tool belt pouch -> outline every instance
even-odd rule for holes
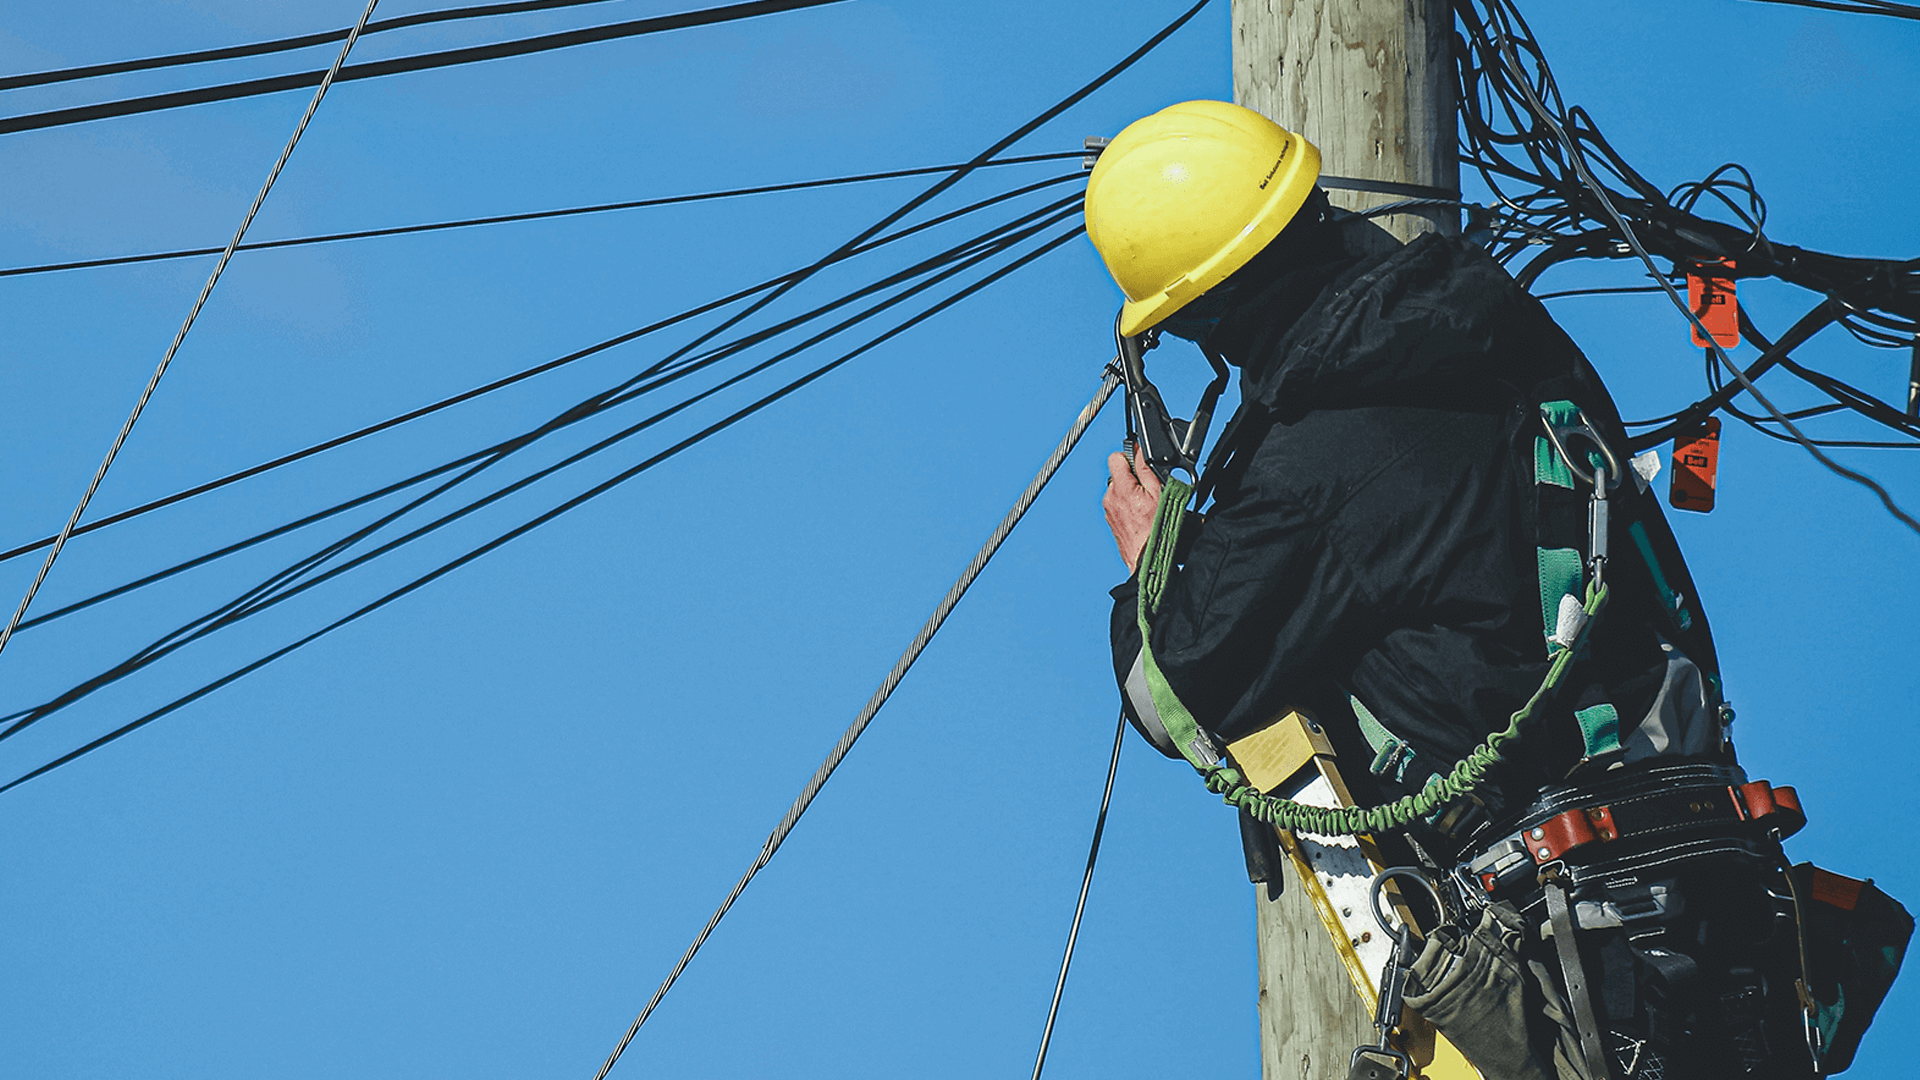
[[[1524,930],[1524,919],[1507,903],[1485,907],[1477,925],[1464,935],[1456,925],[1444,925],[1430,934],[1410,969],[1404,1001],[1449,1039],[1483,1075],[1508,1080],[1554,1080],[1556,1073],[1536,1055],[1528,1037],[1527,980],[1518,950]]]
[[[1863,1035],[1899,971],[1915,922],[1903,906],[1868,881],[1847,878],[1804,863],[1792,867],[1795,890],[1803,905],[1801,916],[1807,938],[1811,988],[1825,1049],[1824,1066],[1829,1074],[1848,1068]]]

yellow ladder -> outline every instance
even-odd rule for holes
[[[1276,829],[1281,844],[1329,934],[1332,945],[1370,1015],[1375,1010],[1378,993],[1377,981],[1392,947],[1390,936],[1374,924],[1369,890],[1372,879],[1384,867],[1378,849],[1369,837],[1328,837]],[[1254,788],[1312,805],[1335,807],[1355,805],[1337,768],[1333,746],[1315,720],[1294,710],[1267,727],[1228,746],[1233,760]],[[1411,1008],[1406,1009],[1396,1044],[1414,1061],[1415,1077],[1425,1080],[1483,1080],[1458,1049]]]

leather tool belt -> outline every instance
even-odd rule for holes
[[[1483,903],[1501,899],[1531,900],[1542,868],[1557,863],[1572,886],[1601,876],[1648,870],[1714,854],[1774,860],[1774,843],[1802,827],[1806,820],[1794,789],[1748,780],[1739,768],[1705,763],[1688,763],[1660,766],[1548,789],[1506,826],[1485,830],[1495,840],[1470,845],[1455,874],[1471,900]]]

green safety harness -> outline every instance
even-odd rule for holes
[[[1433,819],[1449,804],[1475,793],[1545,702],[1552,698],[1583,649],[1594,622],[1607,603],[1608,488],[1619,485],[1625,470],[1580,410],[1569,401],[1550,401],[1539,406],[1546,435],[1535,437],[1535,483],[1573,489],[1577,479],[1590,486],[1588,557],[1571,547],[1539,547],[1537,559],[1549,668],[1540,686],[1510,720],[1443,775],[1433,774],[1421,791],[1376,807],[1327,808],[1260,792],[1222,754],[1211,737],[1170,687],[1152,652],[1150,618],[1157,613],[1171,579],[1191,484],[1167,477],[1138,569],[1138,623],[1142,637],[1142,665],[1151,699],[1170,738],[1212,792],[1270,826],[1328,836],[1370,834],[1404,828],[1417,819]],[[1585,742],[1584,762],[1606,758],[1620,751],[1618,711],[1604,702],[1575,711]],[[1399,779],[1412,758],[1411,748],[1393,736],[1357,699],[1351,700],[1363,732],[1377,753],[1373,771],[1394,769]],[[1676,625],[1684,630],[1692,621],[1680,598],[1668,586],[1644,529],[1636,520],[1628,528]],[[1585,467],[1576,465],[1567,445],[1577,436],[1591,443]],[[1575,599],[1584,579],[1584,602]]]

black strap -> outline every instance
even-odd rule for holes
[[[1548,914],[1563,975],[1569,1007],[1572,1012],[1590,1080],[1611,1080],[1611,1073],[1593,1008],[1592,997],[1577,945],[1571,911],[1568,904],[1564,878],[1555,871],[1542,876]]]

